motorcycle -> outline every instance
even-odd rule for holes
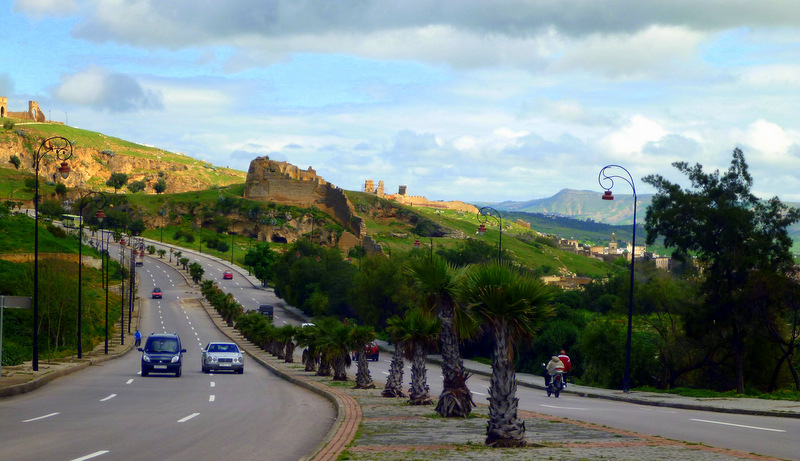
[[[549,381],[546,386],[547,396],[549,397],[553,394],[557,399],[564,388],[564,383],[563,372],[557,370],[554,375],[550,376]],[[546,369],[546,364],[541,365]],[[550,374],[546,371],[545,374],[547,376]]]

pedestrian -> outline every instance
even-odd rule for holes
[[[564,372],[563,376],[564,386],[566,389],[567,379],[567,373],[571,372],[572,368],[571,360],[563,348],[558,356],[558,358],[562,361],[564,368]]]

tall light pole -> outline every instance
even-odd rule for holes
[[[61,165],[58,170],[62,178],[66,179],[70,172],[70,168],[66,161],[73,156],[71,143],[65,138],[57,136],[43,140],[32,160],[35,171],[34,216],[34,268],[33,323],[33,344],[32,367],[34,371],[38,371],[38,331],[39,327],[38,304],[38,232],[39,225],[38,220],[39,186],[39,169],[42,158],[50,153],[54,153],[56,159],[62,161]]]
[[[602,200],[615,200],[611,190],[614,185],[614,179],[619,179],[628,183],[633,191],[633,215],[632,246],[630,266],[630,275],[629,298],[625,369],[623,381],[623,393],[629,393],[630,389],[631,353],[632,331],[632,320],[634,304],[634,279],[635,257],[636,215],[637,196],[634,182],[632,176],[628,170],[621,166],[612,164],[602,168],[598,176],[599,185],[605,190]],[[625,172],[628,177],[610,172],[606,172],[607,169],[619,169]]]
[[[488,206],[481,207],[477,214],[480,224],[477,233],[482,236],[486,234],[486,228],[485,224],[490,216],[498,221],[500,234],[498,248],[498,262],[501,262],[502,246],[502,230],[503,226],[502,222],[502,218],[499,212],[495,209]],[[497,214],[495,216],[491,213]]]
[[[88,203],[87,198],[94,196],[99,196],[102,201],[101,207],[106,204],[106,197],[102,192],[90,191],[80,198],[78,205],[79,226],[78,239],[79,258],[78,273],[78,315],[77,324],[78,334],[77,355],[78,359],[82,359],[82,258],[83,218],[84,209]],[[97,211],[96,219],[102,223],[105,216],[101,208]]]
[[[106,292],[105,305],[105,337],[104,354],[108,354],[109,314],[109,307],[108,303],[109,299],[109,276],[110,256],[109,239],[112,234],[111,232],[106,232],[104,253],[105,259],[105,288]]]
[[[234,257],[234,253],[235,235],[236,235],[235,232],[231,232],[231,259],[230,261],[232,265],[233,263]]]

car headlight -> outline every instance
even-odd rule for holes
[[[180,355],[176,355],[172,357],[171,362],[172,363],[176,363],[180,361]]]
[[[209,363],[213,363],[217,361],[217,360],[216,356],[210,355],[209,354],[206,358],[206,362]]]
[[[148,354],[144,353],[143,352],[142,359],[145,362],[150,362],[150,358]]]
[[[239,355],[234,359],[234,363],[243,363],[243,356]]]

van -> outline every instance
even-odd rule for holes
[[[259,306],[258,311],[261,314],[266,316],[271,319],[273,318],[274,310],[274,306],[272,305],[265,304]]]

